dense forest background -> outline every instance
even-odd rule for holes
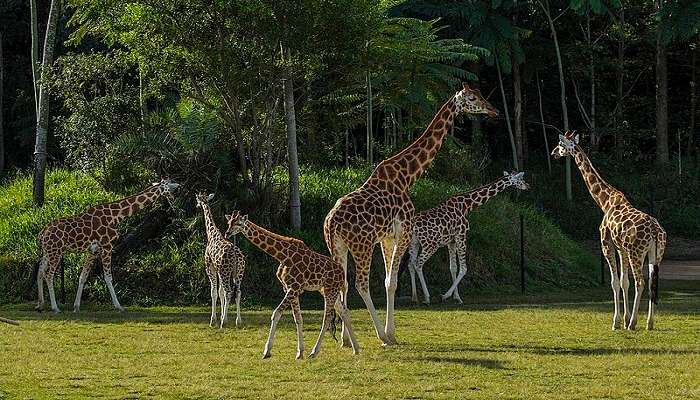
[[[559,133],[576,128],[597,168],[608,181],[625,192],[636,206],[658,217],[672,238],[697,239],[700,232],[699,176],[696,85],[700,3],[692,0],[381,1],[151,0],[4,0],[0,6],[0,180],[2,187],[0,234],[1,301],[18,299],[22,293],[11,282],[25,281],[39,253],[33,236],[52,218],[78,212],[92,204],[122,197],[165,175],[183,184],[173,208],[163,203],[126,222],[117,252],[119,295],[135,302],[195,301],[203,296],[203,227],[193,203],[197,191],[216,192],[215,209],[219,214],[238,207],[262,224],[303,238],[319,251],[325,249],[320,233],[323,217],[334,202],[368,176],[373,165],[402,148],[421,133],[435,112],[465,81],[478,88],[501,113],[496,120],[468,119],[459,120],[436,160],[414,192],[418,210],[434,206],[449,195],[497,178],[503,170],[523,170],[532,188],[528,193],[509,193],[474,216],[471,262],[474,267],[469,286],[511,285],[517,256],[517,216],[526,215],[530,275],[543,286],[581,285],[597,281],[595,244],[600,215],[573,165],[548,157]],[[273,267],[251,268],[250,292],[263,298],[273,291]],[[81,258],[68,258],[67,280],[76,282]],[[92,294],[104,299],[104,288],[97,284]],[[271,260],[253,254],[266,266]],[[43,185],[44,163],[49,172]]]

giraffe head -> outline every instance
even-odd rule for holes
[[[233,211],[232,214],[226,216],[227,223],[228,227],[226,232],[225,237],[230,237],[234,236],[243,231],[248,220],[248,216],[240,214],[241,213],[237,211]]]
[[[498,116],[499,114],[498,110],[494,107],[486,100],[484,98],[478,89],[470,88],[465,82],[463,85],[463,89],[457,92],[455,96],[455,104],[457,108],[457,113],[476,114],[486,114],[492,118]]]
[[[203,193],[199,193],[195,196],[196,198],[196,206],[203,209],[203,205],[209,204],[207,203],[212,200],[214,196],[214,193],[209,194]]]
[[[152,186],[155,187],[159,195],[164,195],[169,200],[171,204],[174,200],[173,192],[181,185],[169,179],[161,179],[161,181],[152,183]]]
[[[574,131],[568,131],[563,135],[559,134],[559,141],[558,145],[554,148],[551,154],[555,159],[566,156],[574,155],[575,148],[579,143],[579,135]]]
[[[509,186],[513,186],[520,190],[529,190],[529,186],[527,182],[524,181],[524,172],[519,172],[515,171],[508,173],[507,171],[503,171],[504,179]]]

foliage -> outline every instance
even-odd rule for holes
[[[510,297],[500,292],[464,296],[467,306],[449,304],[416,308],[400,303],[396,312],[398,347],[382,348],[375,337],[368,314],[359,303],[353,304],[352,319],[362,350],[356,357],[327,336],[317,360],[294,361],[296,338],[291,313],[285,312],[279,324],[272,360],[259,360],[269,326],[271,309],[278,296],[262,309],[245,305],[242,314],[243,328],[209,328],[207,307],[128,307],[126,313],[117,313],[106,307],[87,307],[78,314],[38,314],[28,305],[0,307],[0,315],[19,320],[22,326],[0,325],[4,359],[0,366],[0,395],[11,398],[96,397],[118,397],[127,394],[136,397],[300,399],[304,398],[479,398],[580,399],[585,387],[585,397],[650,399],[667,398],[697,398],[700,394],[696,369],[700,298],[697,286],[669,283],[662,285],[655,331],[609,332],[612,315],[611,293],[607,285],[596,290],[551,292],[546,294]],[[320,326],[321,313],[318,295],[303,295],[302,310],[307,355]],[[634,365],[638,379],[630,386],[630,366]]]

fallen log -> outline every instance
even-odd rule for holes
[[[8,324],[15,325],[19,326],[19,322],[14,320],[8,319],[1,317],[0,318],[0,322],[4,322]]]

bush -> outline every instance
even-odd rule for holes
[[[525,218],[528,286],[530,290],[554,287],[587,286],[598,279],[595,259],[567,237],[543,214],[512,199],[514,192],[506,192],[474,211],[471,217],[472,227],[469,237],[469,273],[465,281],[470,288],[490,288],[510,292],[519,287],[519,268],[518,220],[521,213]],[[48,173],[47,200],[44,208],[37,210],[31,205],[31,179],[27,176],[21,176],[0,189],[0,302],[17,301],[39,255],[35,236],[49,220],[83,211],[91,205],[115,199],[117,195],[101,188],[94,179],[83,174],[54,169]],[[163,236],[145,244],[113,269],[115,288],[123,304],[178,304],[207,303],[209,294],[208,283],[203,267],[203,253],[206,241],[201,215],[199,210],[196,215],[179,218],[166,228]],[[325,216],[336,200],[361,184],[370,173],[369,169],[342,169],[324,170],[304,168],[301,173],[302,231],[290,233],[287,229],[286,191],[281,190],[274,194],[278,210],[272,217],[271,230],[301,238],[311,247],[324,254],[328,254],[322,234],[322,226]],[[242,289],[245,301],[262,302],[280,298],[281,288],[275,277],[277,262],[242,238],[236,238],[247,258],[247,269]],[[417,209],[422,210],[437,204],[453,194],[468,190],[468,186],[435,181],[425,178],[418,181],[412,193]],[[447,256],[443,248],[425,265],[426,277],[433,288],[444,292],[450,285]],[[234,208],[237,193],[218,193],[212,204],[219,228],[225,230],[224,214]],[[73,297],[84,254],[66,257],[66,286],[69,299]],[[373,296],[382,296],[384,275],[382,256],[376,248],[371,276]],[[109,297],[100,278],[95,284],[91,279],[85,290],[85,301],[109,302]],[[286,189],[286,172],[280,169],[275,175],[276,187]],[[403,274],[401,283],[401,294],[407,293],[409,274]],[[120,231],[126,231],[132,222],[139,220],[137,215],[121,226]],[[258,223],[263,217],[251,211],[250,219]],[[354,280],[354,267],[349,267],[350,277]]]

